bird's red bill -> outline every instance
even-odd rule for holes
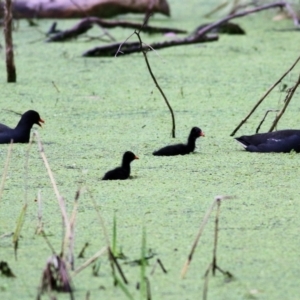
[[[135,156],[135,159],[139,159],[139,157]]]
[[[39,121],[39,122],[44,123],[46,122],[44,120],[40,118]],[[37,124],[41,127],[43,126],[39,123]]]
[[[205,137],[205,133],[203,131],[202,133],[201,131],[200,136]]]

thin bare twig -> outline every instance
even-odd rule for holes
[[[156,269],[157,265],[159,265],[163,272],[163,273],[167,274],[165,273],[168,273],[161,261],[160,259],[157,259],[153,266],[152,270],[151,271],[150,275],[154,275],[154,273]]]
[[[215,226],[214,243],[213,253],[212,268],[212,272],[213,276],[215,275],[215,271],[217,267],[217,246],[218,242],[219,218],[221,202],[221,199],[219,198],[218,197],[216,201],[217,205],[217,210],[215,220]]]
[[[175,116],[172,108],[169,102],[162,89],[158,83],[152,71],[150,64],[148,60],[147,53],[146,49],[143,47],[143,43],[141,37],[140,38],[140,33],[141,29],[137,30],[136,30],[133,32],[137,35],[139,42],[141,51],[142,51],[147,67],[152,79],[154,82],[157,88],[161,94],[165,102],[168,107],[171,114],[172,122],[172,137],[175,138],[175,131],[176,127],[175,122]],[[150,17],[150,15],[148,15],[148,20]]]
[[[77,258],[84,258],[84,255],[85,251],[89,245],[89,244],[90,243],[86,242],[78,255]]]
[[[259,100],[248,114],[233,131],[230,135],[230,136],[234,136],[236,133],[249,118],[254,112],[257,108],[270,93],[286,76],[286,75],[290,73],[291,71],[296,65],[299,61],[300,60],[300,56],[299,56],[289,69],[270,87],[267,91]]]
[[[114,264],[119,272],[120,275],[123,280],[124,283],[127,284],[128,284],[128,281],[121,267],[116,258],[112,252],[110,247],[108,247],[108,251],[110,259]]]
[[[230,20],[237,18],[243,17],[247,15],[259,12],[265,10],[278,7],[285,7],[287,2],[283,1],[280,1],[276,2],[251,9],[228,16],[222,19],[207,25],[199,30],[194,36],[201,37],[212,30],[213,29],[220,26],[220,25],[229,21]]]
[[[274,121],[272,125],[269,130],[269,132],[272,132],[276,126],[280,119],[284,113],[292,98],[296,90],[300,84],[300,75],[299,75],[298,79],[294,86],[290,89],[288,94],[287,95],[284,105],[282,109],[277,116]]]
[[[86,190],[88,194],[89,195],[95,210],[97,214],[97,216],[101,225],[103,232],[106,243],[107,248],[110,247],[110,241],[107,230],[105,225],[104,220],[98,208],[95,200],[92,194],[88,188],[86,186]]]
[[[5,9],[4,26],[4,30],[6,49],[6,62],[7,78],[7,82],[16,82],[17,77],[16,72],[16,70],[14,60],[13,42],[12,37],[12,18],[13,20],[12,12],[12,1],[10,0],[6,0],[4,5]]]
[[[60,91],[54,81],[52,81],[52,84],[58,93],[60,92]]]
[[[269,112],[277,112],[280,110],[269,109],[271,110],[267,110],[263,118],[259,124],[256,130],[256,134],[258,133],[261,127],[267,116]]]
[[[147,67],[152,79],[154,82],[157,88],[161,94],[164,99],[167,106],[168,107],[171,114],[172,122],[172,137],[175,138],[175,129],[176,131],[175,116],[173,110],[167,98],[162,89],[158,83],[153,73],[151,68],[147,57],[147,53],[143,46],[141,38],[139,34],[139,32],[135,31],[135,33],[138,37],[140,43],[140,47],[144,56]]]
[[[107,247],[103,247],[103,248],[90,258],[79,267],[73,272],[72,277],[74,277],[83,270],[95,261],[101,256],[107,252]]]
[[[57,255],[55,250],[49,240],[44,230],[42,230],[41,233],[42,236],[45,240],[47,244],[53,255]]]
[[[184,278],[191,262],[198,243],[205,227],[212,212],[215,206],[216,202],[215,200],[214,200],[209,208],[206,213],[203,219],[201,224],[197,235],[191,249],[188,259],[184,265],[181,272],[181,277]]]
[[[126,44],[126,42],[135,34],[134,32],[130,35],[128,35],[130,36],[126,38],[124,42],[120,43],[119,44],[118,48],[115,54],[115,56],[116,58],[119,53],[120,53],[124,54],[125,53],[121,51],[122,46],[125,44]]]

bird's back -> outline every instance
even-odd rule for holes
[[[162,148],[158,150],[153,152],[153,155],[158,156],[166,156],[183,155],[188,154],[193,151],[186,145],[182,144],[177,144],[175,145],[170,145]]]
[[[130,169],[128,170],[124,168],[120,167],[119,167],[107,172],[102,179],[103,180],[124,180],[128,178],[130,174]]]

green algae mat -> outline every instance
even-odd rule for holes
[[[176,120],[176,139],[171,139],[171,118],[165,103],[151,80],[141,53],[117,58],[82,58],[81,53],[104,42],[84,37],[64,43],[44,43],[45,35],[53,20],[37,21],[39,27],[30,27],[26,21],[19,21],[18,30],[14,32],[15,55],[18,83],[7,85],[5,70],[5,49],[0,49],[1,122],[14,127],[20,118],[7,110],[22,112],[34,108],[46,122],[39,134],[59,191],[66,201],[66,210],[71,216],[76,190],[83,188],[78,203],[74,241],[75,269],[106,245],[106,239],[95,206],[101,214],[110,240],[116,237],[116,249],[127,257],[118,260],[128,281],[127,292],[119,285],[115,286],[107,255],[100,256],[95,266],[91,265],[72,278],[74,299],[146,299],[136,287],[144,273],[150,282],[152,299],[202,299],[205,271],[212,258],[214,227],[214,214],[208,221],[185,278],[181,279],[181,272],[206,211],[216,195],[236,196],[222,203],[219,222],[218,265],[233,275],[233,280],[228,281],[220,272],[209,279],[208,299],[298,299],[300,294],[299,235],[300,222],[299,177],[300,154],[273,154],[247,153],[229,135],[267,89],[283,74],[299,55],[299,32],[285,30],[293,27],[291,20],[273,22],[274,10],[249,16],[236,20],[246,31],[246,35],[238,36],[221,35],[218,42],[170,48],[148,54],[153,71],[174,109]],[[35,141],[29,149],[28,145],[13,145],[0,205],[0,261],[7,261],[16,278],[0,277],[0,299],[34,299],[37,295],[45,265],[52,252],[44,238],[36,233],[39,207],[36,200],[40,194],[43,229],[56,254],[60,254],[63,232],[61,212],[46,169]],[[150,22],[158,26],[179,27],[191,31],[199,25],[213,20],[202,17],[214,5],[191,0],[188,6],[177,0],[171,1],[172,19],[157,16]],[[198,139],[195,153],[186,156],[166,157],[153,157],[152,152],[168,144],[186,141],[189,131],[194,126],[200,127],[207,135]],[[236,135],[253,134],[266,110],[282,108],[285,93],[278,87]],[[119,165],[123,154],[128,149],[141,158],[131,164],[131,181],[100,181],[105,172]],[[300,100],[297,92],[279,124],[278,129],[299,128]],[[15,230],[25,200],[28,204],[18,245],[17,260],[14,253],[12,234]],[[132,30],[112,29],[111,34],[118,40],[124,40],[131,34]],[[2,176],[7,156],[8,145],[0,145]],[[129,263],[141,258],[142,249],[149,257],[145,271],[138,263]],[[145,43],[167,39],[162,36],[141,34]],[[282,83],[293,85],[299,73],[299,66]],[[261,132],[267,131],[272,121],[272,114],[262,126]],[[72,26],[74,21],[58,22],[62,30]],[[143,16],[128,15],[126,20],[141,21]],[[158,258],[164,264],[167,274],[158,265],[152,272]],[[57,299],[70,299],[68,294],[58,293]],[[99,36],[99,29],[94,28],[89,36]],[[77,257],[87,242],[83,258]],[[143,229],[146,241],[142,242]]]

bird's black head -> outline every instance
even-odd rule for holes
[[[44,121],[40,116],[39,113],[33,110],[29,110],[22,115],[21,120],[22,122],[27,123],[27,124],[33,126],[31,125],[36,124],[40,126],[42,125],[40,124],[45,122]]]
[[[126,151],[123,156],[123,161],[131,163],[129,162],[131,162],[136,159],[139,159],[134,153],[130,151]]]
[[[190,136],[196,138],[197,138],[201,136],[203,136],[204,138],[205,135],[203,131],[199,128],[198,127],[194,127],[191,129]]]

